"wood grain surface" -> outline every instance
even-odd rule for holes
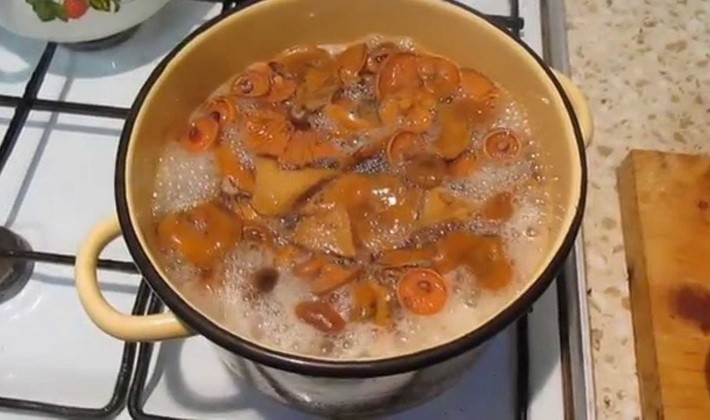
[[[620,198],[635,340],[635,348],[644,419],[710,419],[710,156],[671,154],[633,149],[618,168],[618,190]]]

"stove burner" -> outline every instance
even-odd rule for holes
[[[32,273],[34,266],[33,260],[24,259],[6,258],[0,257],[0,303],[8,300],[13,297],[22,289],[29,279]],[[4,227],[0,226],[0,250],[16,250],[31,251],[30,246],[26,240]]]
[[[107,37],[89,41],[70,43],[62,44],[66,47],[78,51],[87,51],[98,50],[113,47],[127,40],[136,32],[140,25],[135,26],[118,33],[111,35]]]

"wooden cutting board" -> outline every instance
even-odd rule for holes
[[[671,154],[652,151],[632,150],[618,169],[618,185],[630,288],[637,363],[644,419],[687,419],[697,420],[710,419],[710,156]]]

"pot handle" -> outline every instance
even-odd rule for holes
[[[567,76],[561,72],[553,69],[553,72],[566,94],[572,105],[575,114],[579,124],[585,146],[586,148],[590,145],[594,132],[593,117],[589,105],[580,88]]]
[[[89,317],[101,330],[114,337],[126,341],[158,341],[173,338],[185,337],[194,334],[171,312],[139,316],[135,316],[122,313],[113,308],[103,295],[100,289],[97,278],[97,264],[100,253],[108,243],[120,235],[120,226],[117,216],[113,215],[94,226],[89,234],[81,245],[77,255],[75,270],[76,285],[81,303]]]

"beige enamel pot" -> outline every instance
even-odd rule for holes
[[[369,415],[386,411],[396,411],[421,402],[445,390],[470,366],[482,344],[525,312],[551,282],[571,248],[579,228],[585,199],[586,171],[583,145],[593,134],[589,110],[579,90],[564,77],[550,69],[532,50],[475,11],[442,0],[267,0],[243,7],[207,22],[172,51],[152,73],[136,99],[121,137],[116,165],[115,186],[117,214],[98,224],[79,250],[76,269],[78,294],[88,315],[103,331],[119,339],[131,341],[154,341],[200,334],[215,344],[229,368],[262,391],[287,404],[322,414]],[[374,33],[390,36],[409,36],[426,49],[482,71],[515,95],[528,112],[534,137],[542,144],[544,163],[549,164],[549,188],[558,219],[550,228],[546,251],[521,291],[477,328],[442,345],[393,358],[359,361],[317,359],[285,353],[232,334],[182,294],[171,282],[156,258],[158,250],[151,218],[151,198],[158,157],[165,142],[175,137],[190,114],[213,90],[251,62],[267,59],[283,49],[298,43],[334,43],[351,41]],[[171,312],[154,315],[132,316],[118,312],[105,301],[97,284],[96,265],[99,253],[107,243],[122,234],[140,271]]]

